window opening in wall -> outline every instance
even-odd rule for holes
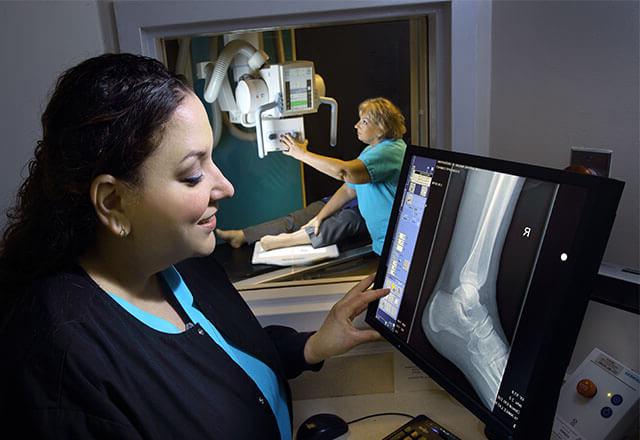
[[[429,68],[427,15],[400,20],[338,24],[292,28],[274,28],[248,32],[239,31],[222,34],[198,35],[159,40],[165,63],[174,72],[185,76],[204,103],[214,130],[214,160],[236,189],[236,197],[222,202],[218,223],[222,229],[236,229],[278,217],[335,192],[341,183],[278,152],[266,154],[262,159],[258,157],[256,130],[233,122],[228,112],[220,111],[203,99],[205,82],[198,74],[198,64],[207,61],[215,61],[230,40],[242,38],[269,56],[269,63],[285,63],[295,61],[312,61],[315,72],[324,79],[325,95],[337,101],[337,146],[330,146],[332,107],[320,105],[316,112],[304,114],[303,130],[311,151],[345,160],[355,158],[365,146],[356,139],[354,125],[358,118],[358,104],[368,97],[383,96],[397,104],[406,117],[407,133],[404,139],[409,143],[428,146],[430,122],[429,109],[436,107],[429,100],[428,74]],[[240,65],[242,57],[235,57],[227,75],[232,91],[246,70]]]

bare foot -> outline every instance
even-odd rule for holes
[[[309,244],[311,243],[309,236],[303,229],[290,233],[284,233],[277,235],[264,235],[260,241],[262,248],[266,251],[274,249],[293,246]]]
[[[265,250],[266,251],[278,248],[283,247],[278,238],[278,236],[272,235],[265,235],[267,236],[263,236],[260,240],[260,243],[264,251]]]
[[[246,239],[244,234],[242,230],[226,230],[216,229],[215,232],[217,236],[224,240],[228,243],[234,248],[238,248],[242,246],[242,245],[246,243]]]

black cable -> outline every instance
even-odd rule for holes
[[[379,413],[373,414],[358,418],[348,422],[346,422],[348,425],[354,423],[370,418],[380,416],[392,415],[401,416],[407,417],[411,419],[415,418],[415,416],[404,413],[392,412],[385,412],[383,413]]]

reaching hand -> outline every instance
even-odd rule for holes
[[[360,344],[381,339],[380,333],[372,329],[358,329],[353,324],[353,319],[365,310],[369,303],[384,296],[389,293],[389,289],[365,290],[374,282],[375,273],[368,276],[351,289],[347,294],[332,307],[319,330],[307,340],[304,350],[305,360],[311,364],[317,363],[330,357],[344,353]]]
[[[299,160],[303,154],[307,152],[308,140],[304,140],[303,142],[299,142],[288,133],[280,138],[280,142],[287,147],[283,152],[285,154],[293,157]]]
[[[303,225],[301,229],[305,229],[308,227],[313,227],[314,233],[317,237],[319,234],[319,230],[321,223],[322,225],[323,220],[315,216],[308,222],[304,225]]]

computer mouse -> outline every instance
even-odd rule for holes
[[[335,414],[321,413],[312,416],[305,420],[300,426],[297,431],[296,440],[330,440],[335,439],[348,432],[348,425],[344,420]]]

